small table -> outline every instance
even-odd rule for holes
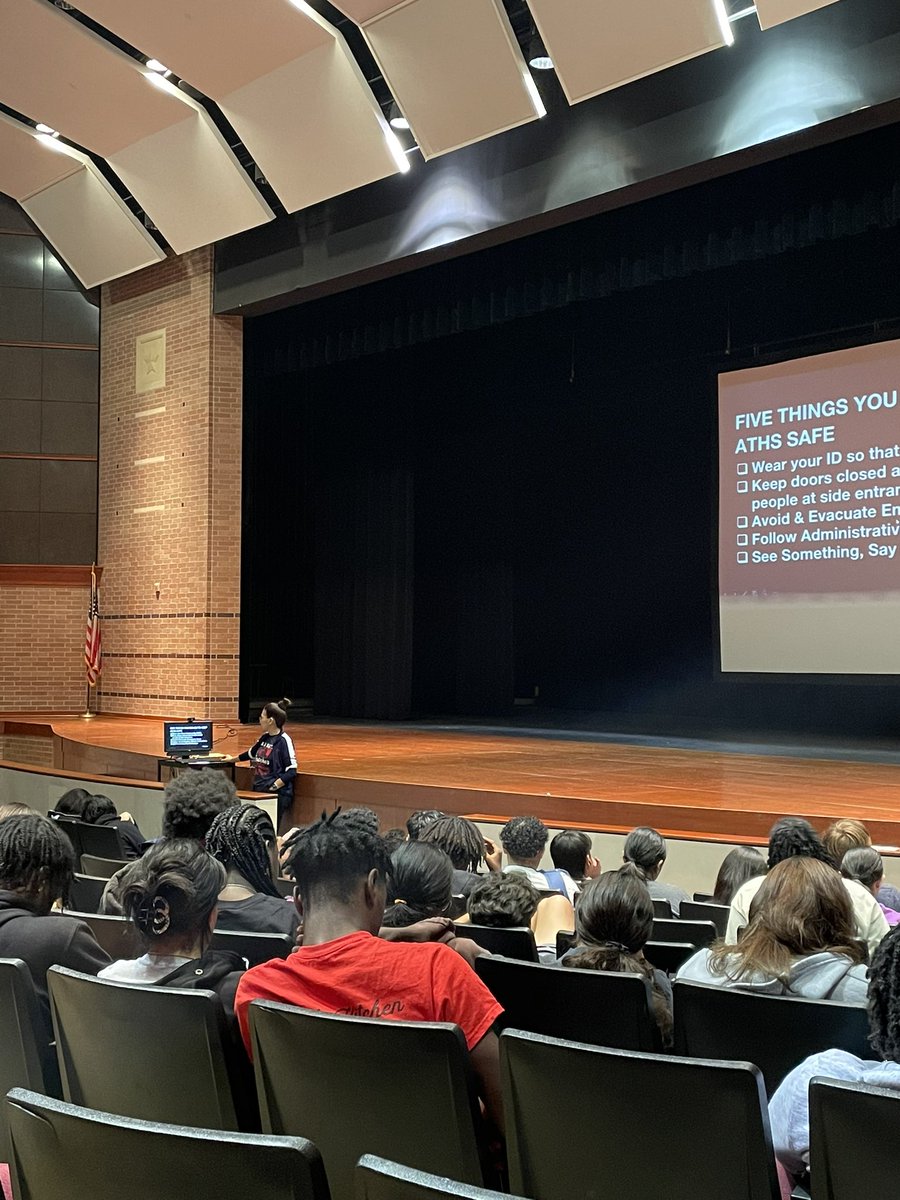
[[[164,757],[157,759],[157,782],[166,783],[179,774],[186,770],[199,770],[207,767],[230,772],[230,780],[235,783],[235,763],[226,758],[219,758],[206,756]]]

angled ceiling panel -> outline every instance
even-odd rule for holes
[[[764,30],[835,3],[837,0],[757,0],[756,7],[760,26]]]
[[[309,7],[275,0],[196,0],[188,6],[180,0],[83,0],[79,9],[148,55],[152,55],[219,105],[288,211],[294,211],[409,168],[402,151],[343,38]]]
[[[178,254],[266,222],[274,215],[238,163],[205,110],[162,80],[153,81],[137,62],[42,0],[0,0],[0,101],[35,120],[44,122],[108,161]]]
[[[410,0],[393,6],[371,0],[336,0],[336,6],[359,25],[427,160],[543,116],[545,111],[500,0]]]
[[[87,156],[47,139],[40,138],[31,128],[0,114],[0,190],[15,198],[85,287],[93,287],[164,259],[165,254]]]
[[[725,45],[731,39],[721,0],[548,0],[529,0],[529,6],[570,104],[574,104]]]

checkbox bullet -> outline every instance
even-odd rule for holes
[[[738,564],[748,564],[748,553],[744,551],[745,552],[738,552],[736,556]]]
[[[744,534],[738,534],[737,537],[737,545],[742,546],[747,546],[749,542],[748,535]]]
[[[737,516],[737,528],[748,528],[748,516]]]
[[[748,481],[737,481],[736,488],[737,492],[742,494],[748,492]]]
[[[748,463],[737,463],[737,475],[748,475]]]

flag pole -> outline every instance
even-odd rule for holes
[[[88,630],[91,631],[91,620],[99,621],[95,564],[91,564],[91,596],[88,619]],[[85,710],[81,715],[82,720],[93,720],[96,714],[91,711],[91,681],[89,673],[86,681],[86,691]],[[85,665],[90,673],[91,667],[85,654]]]
[[[91,711],[90,685],[89,682],[86,686],[86,705],[85,710],[81,715],[81,719],[86,720],[93,720],[96,714]]]

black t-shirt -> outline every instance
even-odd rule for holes
[[[297,930],[298,916],[292,900],[270,896],[259,893],[242,900],[218,901],[217,929],[250,933],[285,933],[293,937]]]

